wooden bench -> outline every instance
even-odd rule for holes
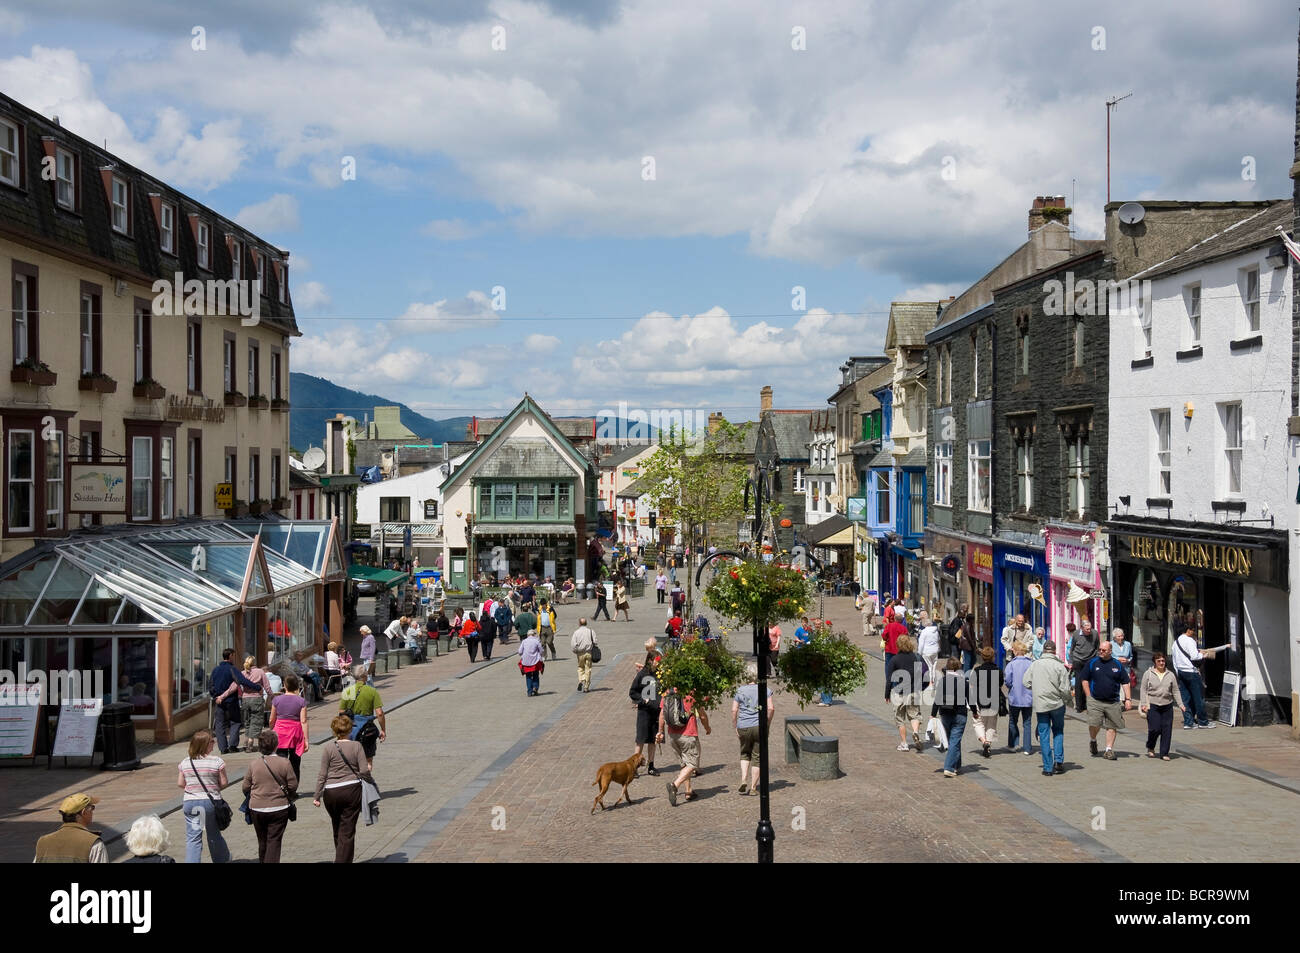
[[[829,780],[839,777],[838,750],[838,736],[824,736],[820,730],[820,717],[808,715],[797,715],[785,717],[786,764],[799,763],[801,777],[808,780]]]

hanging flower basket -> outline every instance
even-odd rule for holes
[[[680,695],[693,695],[696,708],[708,711],[730,702],[738,686],[744,683],[744,662],[727,649],[724,640],[705,642],[698,639],[684,640],[677,649],[671,646],[665,649],[657,670],[657,676],[661,696],[675,689]]]
[[[810,593],[806,579],[796,570],[775,563],[749,562],[717,574],[704,593],[706,604],[721,615],[747,623],[759,622],[763,624],[798,618],[810,603]]]
[[[836,696],[845,696],[866,684],[866,656],[842,633],[834,633],[828,624],[814,622],[812,640],[806,645],[794,644],[780,653],[777,671],[786,689],[796,697],[802,710],[820,691],[827,691]]]

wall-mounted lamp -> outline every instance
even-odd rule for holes
[[[1276,269],[1285,267],[1288,259],[1288,255],[1284,246],[1280,241],[1272,246],[1266,256],[1265,261],[1271,268]]]
[[[1191,402],[1185,402],[1184,405],[1183,410],[1185,418],[1189,420],[1193,418],[1194,410],[1194,404]]]

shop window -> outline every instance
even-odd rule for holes
[[[1132,593],[1132,615],[1130,639],[1135,648],[1141,648],[1150,651],[1163,651],[1165,626],[1165,606],[1161,597],[1160,579],[1152,569],[1139,569],[1134,573]]]
[[[1167,615],[1168,625],[1164,634],[1169,635],[1169,641],[1159,647],[1172,652],[1172,636],[1182,634],[1190,628],[1195,634],[1198,646],[1204,647],[1204,626],[1203,612],[1199,609],[1200,593],[1196,577],[1180,574],[1175,576],[1171,585],[1167,602]],[[1170,668],[1174,664],[1170,659]]]
[[[132,703],[132,715],[149,717],[156,715],[156,667],[157,663],[156,638],[130,638],[120,637],[115,639],[116,647],[118,691],[117,700]]]
[[[516,518],[523,520],[532,520],[536,518],[536,511],[535,486],[530,484],[520,484],[517,489],[516,500]]]
[[[557,517],[557,493],[555,484],[546,483],[539,486],[537,492],[537,516],[539,520],[549,520]]]

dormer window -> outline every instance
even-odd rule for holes
[[[241,280],[243,271],[243,260],[244,246],[239,240],[233,239],[230,242],[231,264],[231,277],[235,280]]]
[[[0,182],[16,187],[21,185],[20,143],[21,139],[18,125],[0,118]]]
[[[197,254],[197,262],[200,267],[206,269],[210,268],[210,228],[207,224],[200,222],[197,226],[196,232]]]
[[[73,212],[76,208],[77,191],[76,186],[76,163],[74,154],[59,147],[56,151],[56,198],[58,206]]]
[[[175,206],[167,203],[161,203],[160,208],[160,244],[162,251],[171,254],[175,254],[175,217],[176,213]]]
[[[129,234],[129,187],[127,181],[114,175],[111,180],[111,218],[113,230],[123,234]]]

